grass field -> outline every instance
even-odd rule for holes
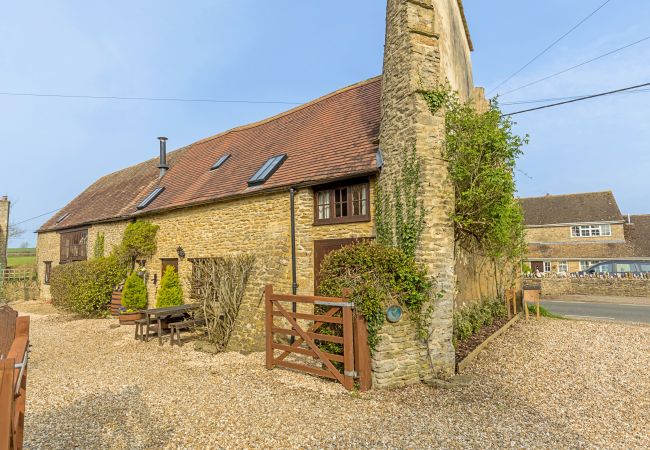
[[[36,256],[12,256],[8,255],[7,263],[10,268],[16,268],[24,266],[34,265],[36,262]]]
[[[10,268],[15,268],[32,265],[36,263],[35,248],[8,248],[7,251],[7,263]]]

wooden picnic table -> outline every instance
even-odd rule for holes
[[[159,341],[159,345],[162,345],[162,321],[176,316],[180,316],[187,312],[195,310],[199,308],[199,304],[186,304],[182,305],[159,308],[151,308],[138,311],[146,316],[145,341],[148,341],[150,327],[152,320],[156,320]]]

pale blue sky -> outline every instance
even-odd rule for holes
[[[317,1],[281,0],[199,1],[187,2],[157,1],[118,1],[106,2],[64,1],[0,2],[0,92],[54,93],[109,96],[172,97],[304,102],[344,86],[381,73],[385,0],[341,0]],[[1,151],[0,194],[8,194],[14,202],[13,221],[17,222],[61,207],[101,175],[157,155],[157,135],[167,135],[172,149],[234,126],[258,120],[291,107],[284,105],[184,103],[19,97],[0,96],[0,123]],[[650,91],[590,101],[518,116],[518,131],[531,134],[531,142],[520,162],[519,189],[523,196],[613,189],[623,212],[650,212],[648,200]],[[539,2],[464,0],[475,49],[473,56],[475,83],[490,89],[605,0]],[[639,0],[613,0],[585,24],[501,89],[508,90],[650,35],[650,2]],[[504,102],[591,93],[650,81],[650,40],[639,45],[553,79],[503,97]],[[46,217],[21,224],[28,232],[12,245],[35,240],[33,233]],[[508,112],[521,106],[503,106]]]

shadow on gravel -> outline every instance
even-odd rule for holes
[[[82,397],[73,403],[62,407],[52,407],[49,411],[31,413],[27,410],[25,429],[25,448],[121,448],[136,449],[159,448],[167,443],[174,428],[165,425],[165,421],[153,415],[146,402],[141,395],[141,389],[133,386],[128,386],[118,393],[107,393]]]

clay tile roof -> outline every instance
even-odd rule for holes
[[[222,199],[297,186],[306,186],[335,180],[375,174],[381,113],[381,78],[377,77],[340,90],[266,120],[237,128],[199,141],[170,154],[170,170],[158,181],[157,158],[101,178],[48,221],[39,231],[67,228],[95,222],[127,218],[134,215],[216,201]],[[268,159],[285,153],[288,157],[264,184],[253,187],[248,187],[248,181]],[[150,205],[137,213],[136,207],[157,185],[166,188]],[[211,166],[224,154],[231,155],[220,168],[210,170]],[[68,211],[71,215],[59,224],[54,222]]]
[[[650,259],[650,215],[631,215],[630,218],[631,223],[625,225],[625,231],[626,239],[634,248],[634,256],[647,258]]]
[[[520,200],[524,213],[525,226],[556,224],[604,222],[622,221],[623,218],[612,192],[599,192],[561,195],[548,195],[541,197],[520,198]]]
[[[46,222],[38,231],[44,231],[71,228],[91,223],[106,221],[123,217],[128,217],[135,209],[136,203],[142,192],[151,190],[159,181],[158,157],[102,177],[85,190]],[[186,149],[180,149],[168,154],[168,163],[172,168],[179,160]],[[66,214],[70,214],[57,225],[56,221]]]
[[[250,194],[262,190],[271,190],[293,186],[307,185],[355,176],[376,173],[376,153],[378,145],[381,110],[381,78],[375,78],[338,91],[282,114],[260,122],[237,128],[192,144],[178,164],[170,170],[160,184],[166,188],[142,213],[214,201],[219,199]],[[287,158],[273,175],[261,186],[249,187],[247,182],[270,157],[286,154]],[[220,168],[210,171],[211,166],[224,154],[232,155]]]

